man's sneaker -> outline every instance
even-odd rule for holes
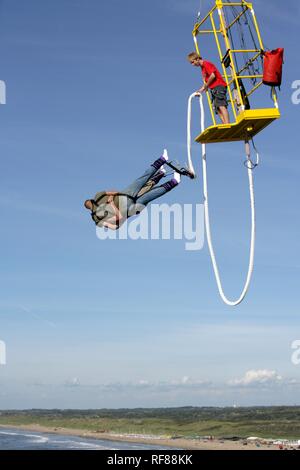
[[[181,175],[177,172],[175,170],[173,177],[174,180],[177,181],[178,185],[181,181]]]

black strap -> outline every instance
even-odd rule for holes
[[[115,197],[123,196],[128,198],[131,199],[134,204],[136,204],[138,198],[137,196],[135,197],[128,194],[122,193],[117,192],[117,193],[113,195],[113,199]],[[94,221],[97,226],[105,217],[107,215],[105,214],[102,219],[97,216],[97,211],[92,210],[91,213],[92,220]],[[100,202],[104,197],[108,197],[107,193],[105,193],[96,199],[93,199],[91,200],[93,204],[99,207],[100,203]],[[128,214],[127,212],[127,216],[128,218]]]
[[[117,192],[117,193],[113,195],[113,197],[124,196],[131,199],[134,203],[135,201],[136,203],[137,199],[138,198],[125,193],[121,193]],[[93,202],[97,205],[98,205],[102,198],[109,196],[105,192],[103,195],[96,199],[91,201]]]
[[[180,174],[180,175],[187,176],[192,179],[195,179],[195,175],[186,168],[184,167],[182,167],[171,161],[166,161],[165,164]]]

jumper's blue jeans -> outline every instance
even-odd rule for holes
[[[145,206],[152,201],[162,196],[168,192],[176,186],[178,186],[174,180],[171,180],[159,186],[153,188],[149,191],[141,196],[137,198],[136,203],[140,205]],[[130,185],[120,193],[136,198],[139,192],[145,185],[155,174],[158,169],[151,165],[142,176],[138,178]]]
[[[164,195],[178,185],[177,181],[173,179],[159,186],[153,187],[152,189],[138,197],[138,194],[146,184],[156,173],[165,161],[160,158],[153,163],[145,172],[142,176],[133,181],[130,185],[119,193],[123,194],[119,196],[119,209],[124,219],[138,214],[152,201]],[[134,197],[134,201],[130,199]]]

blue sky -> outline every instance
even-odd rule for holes
[[[203,405],[299,404],[300,368],[291,363],[291,343],[300,338],[299,303],[299,169],[298,142],[300,106],[291,104],[292,82],[300,78],[298,49],[299,2],[289,0],[287,10],[278,0],[254,1],[267,47],[286,47],[284,82],[280,95],[282,118],[255,139],[263,159],[255,174],[258,232],[255,270],[252,285],[246,301],[237,310],[224,306],[218,296],[207,248],[197,252],[186,252],[182,240],[99,241],[82,202],[98,190],[124,187],[167,147],[172,158],[186,162],[186,99],[200,84],[199,71],[190,68],[184,57],[194,48],[191,34],[199,1],[155,0],[151,2],[110,0],[55,0],[51,2],[2,0],[0,4],[0,78],[7,84],[7,104],[0,107],[1,167],[0,204],[1,218],[0,239],[1,261],[0,340],[5,341],[7,349],[7,366],[0,366],[0,408],[55,407],[97,407]],[[208,161],[214,239],[226,290],[233,297],[240,291],[246,270],[249,239],[249,208],[246,171],[243,165],[243,145],[235,144],[209,146]],[[193,148],[199,177],[195,182],[185,181],[163,201],[171,203],[203,203],[199,146]],[[206,10],[213,3],[207,0],[202,7]]]

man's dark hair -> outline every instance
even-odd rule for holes
[[[88,209],[91,209],[88,207],[89,203],[92,203],[92,200],[90,199],[86,200],[84,203],[84,207]]]

